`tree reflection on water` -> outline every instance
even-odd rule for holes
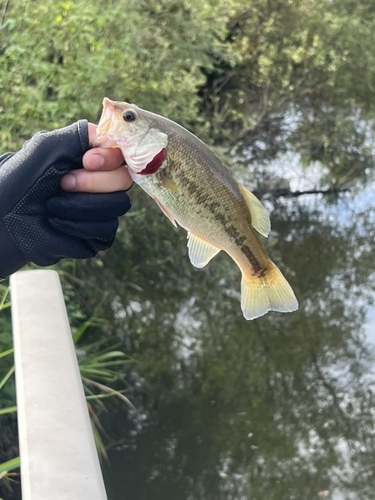
[[[294,314],[271,313],[252,322],[243,320],[239,305],[239,273],[228,257],[220,254],[205,270],[192,269],[187,259],[185,235],[167,225],[155,236],[147,223],[134,232],[128,220],[121,240],[114,251],[105,257],[103,280],[111,283],[113,309],[116,317],[114,331],[134,361],[126,375],[131,387],[130,397],[140,413],[125,417],[123,409],[114,405],[110,415],[104,418],[109,434],[125,446],[110,452],[111,468],[106,475],[111,499],[177,499],[233,500],[252,499],[283,500],[320,498],[365,500],[374,498],[375,470],[373,351],[364,334],[367,310],[373,299],[375,258],[374,239],[374,210],[368,209],[339,224],[337,214],[348,213],[348,198],[329,206],[322,200],[308,206],[300,201],[276,204],[272,216],[273,228],[268,251],[290,280],[300,303],[300,309]],[[153,241],[156,256],[148,254],[144,241]],[[126,267],[126,279],[119,280],[119,266]],[[160,215],[151,209],[149,220]]]

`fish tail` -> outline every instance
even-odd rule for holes
[[[251,276],[246,276],[244,272],[242,276],[241,291],[241,306],[244,317],[249,320],[262,316],[271,310],[281,312],[290,312],[295,311],[298,307],[298,302],[290,285],[276,265],[271,262],[271,267],[265,276],[261,277]]]

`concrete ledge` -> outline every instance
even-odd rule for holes
[[[107,498],[86,404],[70,328],[58,274],[54,271],[36,270],[15,273],[11,278],[12,315],[15,355],[17,401],[21,464],[22,500],[106,500]]]

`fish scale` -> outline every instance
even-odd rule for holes
[[[152,197],[172,223],[177,223],[188,231],[188,245],[190,261],[197,267],[203,267],[222,249],[236,262],[242,272],[241,293],[241,308],[246,319],[254,319],[271,310],[289,312],[297,310],[298,304],[292,289],[278,268],[270,259],[262,247],[255,230],[267,237],[270,228],[269,219],[265,209],[253,194],[237,182],[220,160],[202,141],[182,127],[168,119],[124,102],[117,102],[104,98],[103,111],[97,130],[97,145],[103,147],[120,147],[132,178],[147,193]]]

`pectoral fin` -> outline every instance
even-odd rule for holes
[[[254,194],[249,191],[249,190],[239,183],[239,186],[251,214],[253,227],[261,234],[266,237],[268,237],[270,230],[270,220],[268,214],[266,210],[262,204]]]
[[[166,173],[161,172],[160,175],[161,183],[164,188],[168,189],[173,192],[178,192],[179,190],[176,184],[169,178],[164,174]]]
[[[198,268],[202,268],[221,250],[200,238],[189,232],[188,233],[188,243],[189,257],[192,265]]]

